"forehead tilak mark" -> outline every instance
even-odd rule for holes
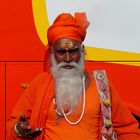
[[[66,41],[62,42],[61,43],[61,47],[64,48],[72,48],[74,45],[75,44],[71,41],[64,42]]]

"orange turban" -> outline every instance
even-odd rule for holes
[[[89,24],[89,22],[87,20],[86,14],[84,13],[75,13],[74,18],[71,14],[67,13],[63,13],[61,14],[56,18],[54,22],[49,28],[47,33],[48,43],[50,47],[52,44],[52,42],[56,41],[56,40],[64,38],[68,38],[76,40],[82,43],[84,41],[86,33],[86,30]]]

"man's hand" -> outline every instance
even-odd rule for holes
[[[29,123],[27,119],[24,114],[21,114],[19,119],[17,123],[15,125],[15,132],[19,137],[26,138],[33,138],[37,136],[42,132],[42,128],[40,128],[32,129],[29,125]]]

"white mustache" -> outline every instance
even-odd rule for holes
[[[61,62],[61,63],[57,65],[57,67],[58,69],[68,65],[69,66],[71,66],[77,68],[78,66],[79,65],[75,62],[71,62],[67,63],[65,62]]]

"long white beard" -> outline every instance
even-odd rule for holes
[[[53,53],[51,56],[51,62],[52,64],[51,71],[54,77],[55,81],[55,98],[56,108],[58,112],[62,114],[62,112],[61,107],[62,107],[65,113],[71,112],[69,111],[75,112],[77,108],[81,103],[82,91],[82,79],[84,72],[84,64],[83,55],[82,53],[81,58],[78,64],[74,62],[69,63],[69,65],[71,65],[74,67],[71,69],[66,69],[62,67],[68,63],[63,62],[59,64],[58,65],[55,59]]]

